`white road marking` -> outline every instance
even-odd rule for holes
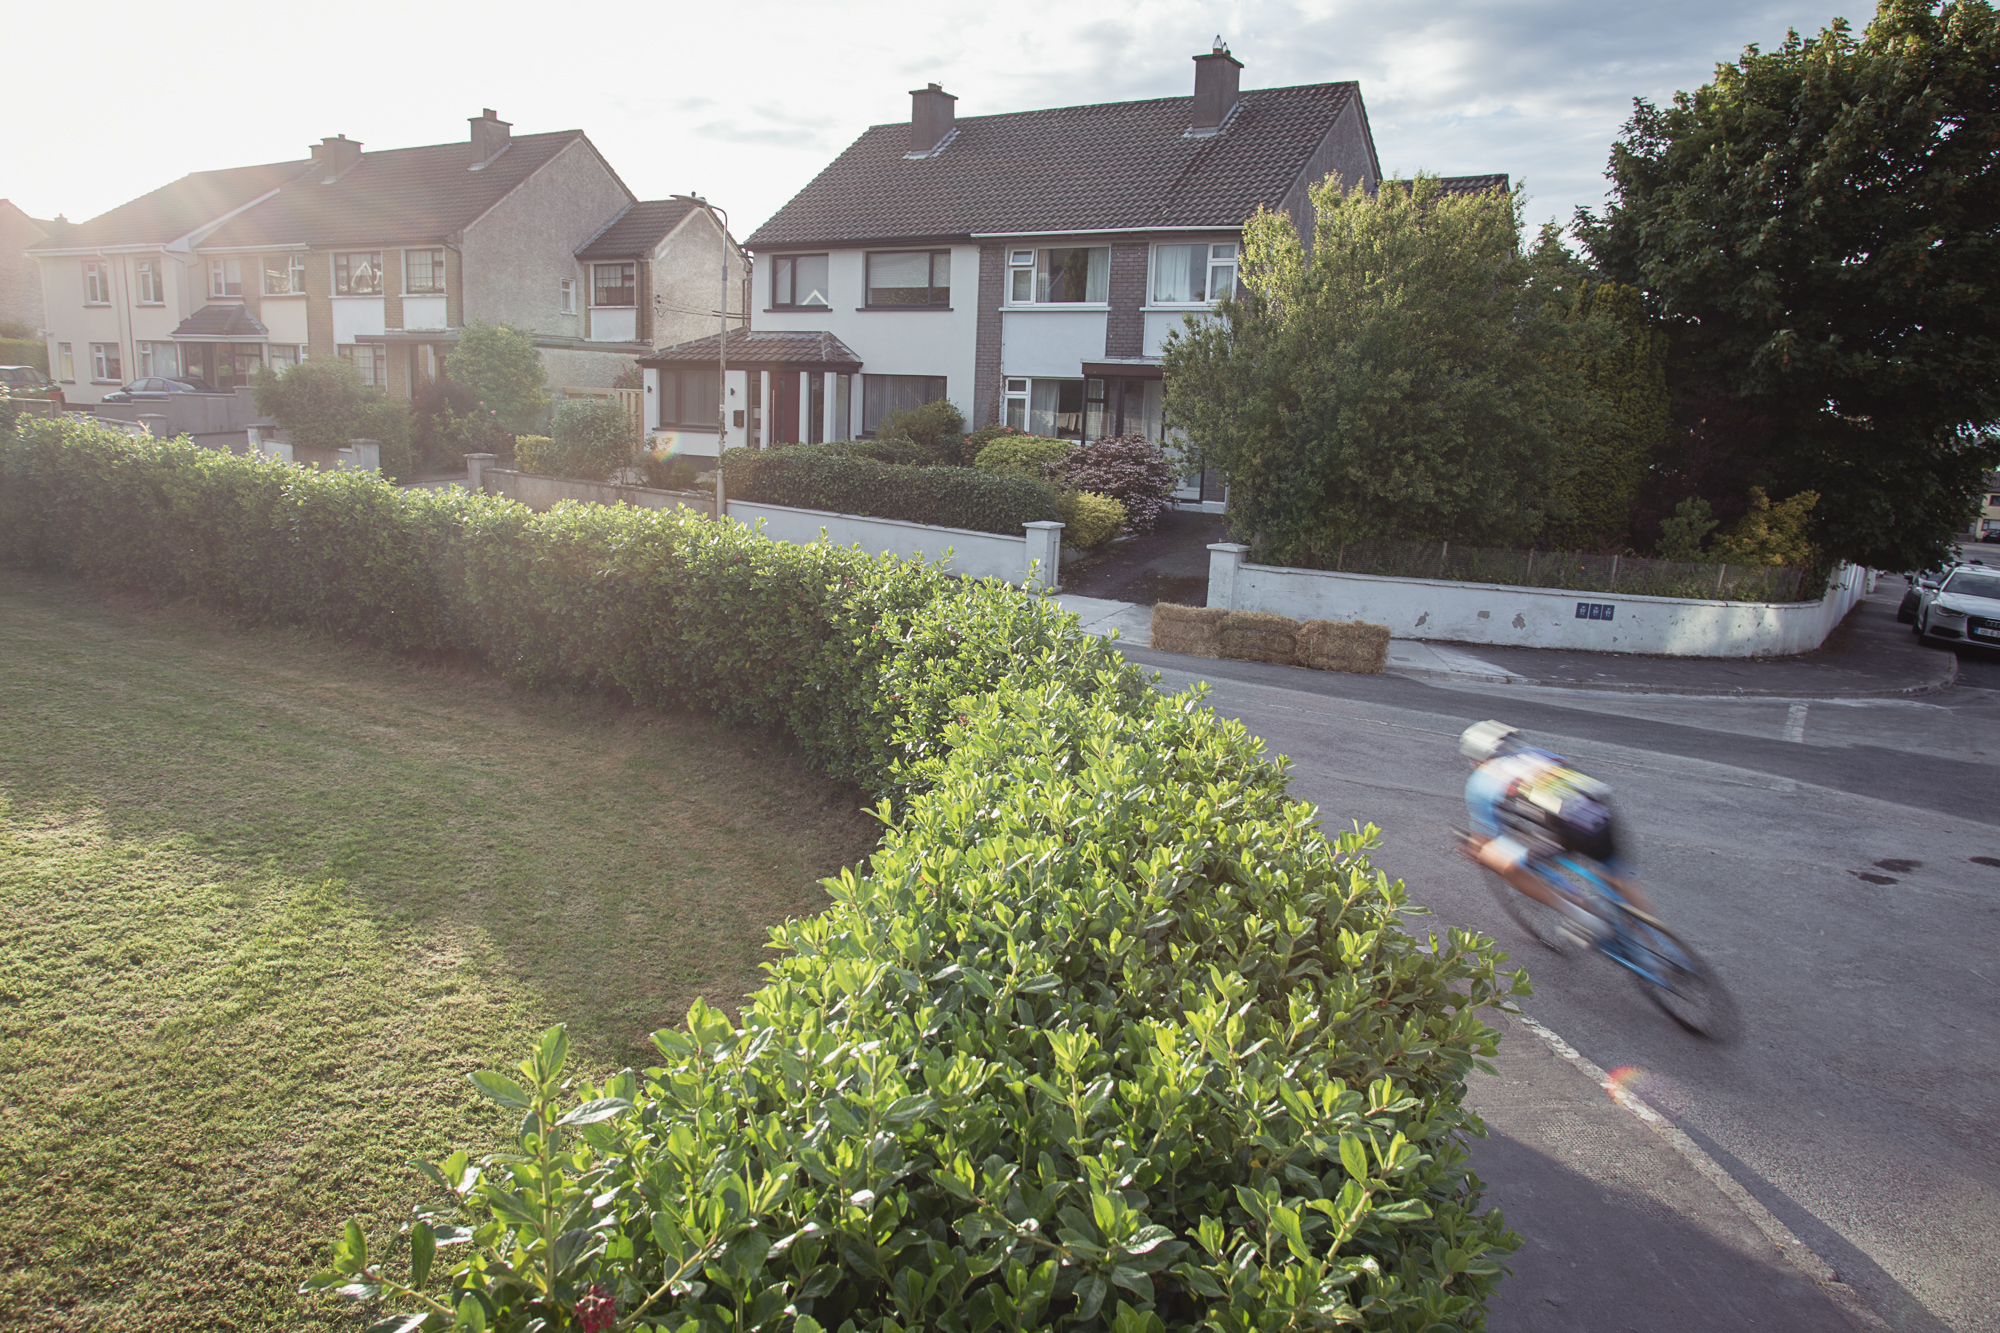
[[[1803,743],[1805,723],[1810,706],[1809,702],[1797,702],[1790,704],[1783,732],[1783,740],[1795,743]]]

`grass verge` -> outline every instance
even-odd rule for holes
[[[378,1234],[399,1224],[417,1186],[406,1157],[492,1139],[501,1125],[464,1076],[518,1058],[522,1033],[567,1020],[577,1067],[595,1073],[647,1060],[646,1032],[677,1021],[696,994],[729,1005],[756,985],[766,927],[824,902],[815,880],[865,855],[878,833],[854,792],[811,774],[776,745],[691,719],[511,693],[491,680],[285,631],[241,630],[198,612],[111,601],[69,582],[11,574],[0,590],[0,1327],[73,1330],[348,1327],[349,1319],[293,1295],[341,1219],[359,1213]]]

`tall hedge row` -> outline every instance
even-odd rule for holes
[[[1026,521],[1060,521],[1048,488],[1024,477],[1000,476],[965,467],[904,465],[858,456],[845,447],[800,445],[764,451],[730,450],[722,460],[730,495],[745,500],[1019,536]]]
[[[774,931],[778,960],[737,1023],[698,1003],[683,1028],[655,1034],[659,1063],[594,1084],[570,1082],[563,1029],[546,1032],[517,1070],[473,1079],[520,1120],[506,1151],[424,1164],[429,1186],[404,1237],[369,1239],[352,1223],[333,1245],[331,1270],[306,1284],[385,1306],[399,1329],[833,1330],[1477,1328],[1511,1238],[1465,1163],[1464,1077],[1497,1037],[1475,1011],[1523,986],[1497,970],[1491,942],[1457,933],[1420,942],[1400,929],[1403,891],[1368,865],[1371,829],[1325,839],[1258,742],[1187,694],[1165,697],[1045,600],[847,551],[781,545],[682,513],[567,505],[543,515],[492,497],[393,490],[367,475],[323,475],[50,422],[0,440],[0,557],[411,649],[458,649],[524,682],[620,687],[640,702],[694,706],[791,733],[812,761],[882,793],[886,835],[867,869],[828,881],[830,909]]]

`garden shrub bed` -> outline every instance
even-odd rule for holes
[[[912,466],[856,456],[844,445],[799,445],[760,451],[733,449],[725,453],[722,464],[729,495],[747,501],[1020,536],[1025,522],[1061,520],[1048,487],[1022,477],[992,475],[972,468],[949,466]]]
[[[866,869],[828,881],[832,908],[773,932],[779,956],[738,1024],[697,1003],[684,1030],[656,1033],[660,1064],[594,1085],[566,1083],[564,1030],[551,1029],[518,1074],[474,1077],[488,1097],[523,1114],[511,1151],[429,1164],[432,1187],[406,1239],[372,1249],[356,1225],[336,1241],[328,1286],[414,1316],[403,1328],[826,1329],[1476,1327],[1513,1238],[1481,1200],[1462,1140],[1483,1130],[1463,1102],[1465,1077],[1498,1038],[1476,1009],[1524,989],[1488,941],[1459,932],[1421,942],[1400,929],[1404,892],[1368,864],[1372,828],[1326,839],[1256,740],[1187,693],[1166,697],[1046,599],[823,545],[789,547],[682,513],[571,505],[544,514],[465,492],[398,492],[366,474],[323,475],[61,423],[0,440],[0,557],[410,650],[458,650],[524,683],[619,689],[644,704],[694,707],[789,735],[813,765],[881,794],[886,837]]]

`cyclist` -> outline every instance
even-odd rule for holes
[[[1490,719],[1470,726],[1460,737],[1460,752],[1474,765],[1464,793],[1474,836],[1469,853],[1478,864],[1499,874],[1512,888],[1560,913],[1578,933],[1591,940],[1602,939],[1608,927],[1592,912],[1561,894],[1525,867],[1532,857],[1563,851],[1589,858],[1627,901],[1650,917],[1653,906],[1619,861],[1615,826],[1605,786],[1571,768],[1561,756],[1523,743],[1518,728]]]

